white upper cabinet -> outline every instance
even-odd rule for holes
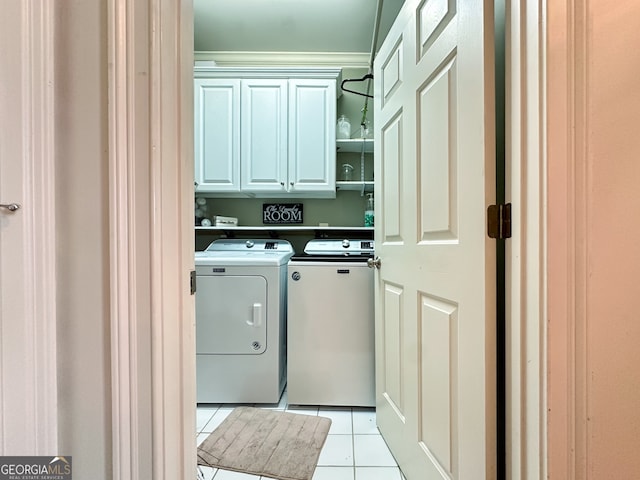
[[[290,192],[332,192],[335,196],[335,162],[336,148],[335,144],[336,112],[335,80],[313,79],[291,79],[289,83],[289,187]]]
[[[213,79],[197,78],[194,85],[195,113],[195,143],[194,147],[196,192],[240,192],[240,80],[234,79]]]
[[[242,190],[246,192],[261,193],[285,193],[287,178],[287,123],[288,81],[279,79],[248,79],[242,81],[241,132],[241,164]]]
[[[224,196],[232,194],[265,197],[289,196],[296,197],[335,197],[335,154],[336,91],[340,70],[335,68],[298,68],[294,69],[195,67],[195,151],[196,191]]]

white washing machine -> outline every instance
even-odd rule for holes
[[[278,403],[286,382],[286,284],[287,263],[294,252],[290,243],[283,240],[258,240],[220,239],[210,244],[205,251],[195,253],[196,277],[196,349],[197,403]]]
[[[374,242],[370,240],[345,240],[315,239],[306,244],[303,255],[296,255],[289,261],[288,310],[288,379],[287,394],[289,404],[375,407],[374,304],[374,273],[367,263],[374,251]]]

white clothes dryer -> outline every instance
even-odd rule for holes
[[[195,254],[196,278],[196,353],[197,403],[278,403],[286,382],[286,316],[287,262],[294,252],[290,243],[283,240],[260,240],[220,239],[210,244],[206,250]]]

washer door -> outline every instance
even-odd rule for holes
[[[199,276],[197,280],[196,305],[196,354],[262,354],[266,349],[267,280],[260,276],[231,276]]]

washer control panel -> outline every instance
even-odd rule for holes
[[[213,252],[238,252],[242,251],[269,252],[277,253],[281,252],[285,253],[289,252],[293,253],[293,249],[290,243],[284,240],[250,239],[220,239],[213,242],[207,247],[206,251]]]

